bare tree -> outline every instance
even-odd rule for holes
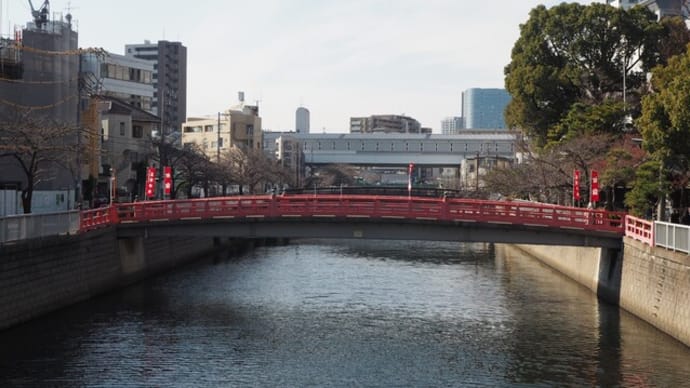
[[[594,169],[602,169],[606,167],[605,159],[612,140],[610,136],[602,134],[579,137],[541,150],[537,153],[530,153],[526,161],[516,166],[505,168],[498,168],[488,173],[484,179],[487,187],[490,191],[510,197],[525,198],[554,203],[567,203],[571,196],[573,185],[573,170],[577,169],[581,171],[584,178],[581,188],[589,188],[590,173]]]
[[[210,183],[219,181],[219,173],[218,169],[202,151],[196,144],[192,144],[180,150],[176,149],[169,154],[175,173],[175,194],[183,189],[188,199],[192,197],[192,189],[196,186],[203,186],[208,194]]]
[[[331,186],[341,186],[339,185],[347,186],[355,184],[355,177],[357,173],[354,167],[346,164],[331,164],[319,168],[309,177],[305,183],[305,187],[316,186],[320,186],[324,187]]]
[[[232,147],[223,154],[220,167],[227,175],[231,182],[240,185],[240,194],[244,194],[244,187],[250,195],[257,192],[261,183],[270,182],[273,164],[261,149],[250,149],[244,150],[236,147]]]
[[[29,109],[18,109],[11,112],[5,112],[0,119],[0,158],[6,158],[13,159],[19,166],[26,180],[26,185],[21,192],[21,196],[24,213],[31,213],[31,204],[34,190],[39,183],[51,179],[56,166],[60,167],[72,172],[76,170],[72,164],[72,156],[77,152],[75,127],[39,116]]]

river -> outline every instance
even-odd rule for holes
[[[688,386],[690,379],[690,349],[631,315],[599,300],[588,291],[526,256],[497,254],[492,245],[405,241],[302,241],[285,246],[261,247],[240,257],[203,261],[55,313],[0,333],[0,386],[93,386],[276,387],[517,386]]]

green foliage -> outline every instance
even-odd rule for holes
[[[686,188],[690,171],[689,162],[690,148],[690,47],[684,54],[671,57],[666,66],[659,66],[652,71],[652,93],[645,96],[642,102],[642,113],[637,123],[643,138],[643,146],[660,166],[656,176],[645,176],[650,182],[644,182],[641,176],[635,184],[653,186],[658,179],[664,179],[673,183],[662,185],[659,194],[664,195],[678,189],[682,190]]]
[[[505,69],[505,82],[512,99],[506,110],[506,120],[509,126],[521,128],[538,147],[579,134],[600,131],[612,133],[617,130],[616,118],[622,117],[623,75],[625,69],[627,101],[634,106],[639,100],[639,93],[645,81],[645,71],[659,61],[657,43],[664,31],[653,13],[640,6],[627,11],[602,4],[581,5],[563,3],[549,9],[540,5],[531,11],[529,20],[521,26],[521,33],[512,50],[511,62]]]
[[[660,182],[660,177],[661,163],[656,160],[651,160],[644,163],[636,170],[635,179],[632,189],[626,194],[625,203],[629,208],[632,214],[639,217],[643,217],[651,212],[661,193],[667,191],[668,181],[663,179]]]
[[[625,112],[622,102],[609,99],[598,105],[590,105],[579,102],[573,104],[564,118],[549,131],[549,142],[553,143],[572,139],[584,135],[590,136],[600,133],[608,133],[614,135],[622,134]]]
[[[690,33],[682,17],[667,17],[661,20],[664,31],[658,43],[659,49],[659,64],[666,65],[671,57],[685,53],[686,48],[690,40]]]
[[[655,68],[652,74],[652,87],[654,92],[646,96],[642,102],[642,114],[638,122],[644,141],[644,146],[648,151],[666,162],[674,155],[680,155],[684,156],[690,154],[690,49],[685,54],[671,58],[667,66]]]

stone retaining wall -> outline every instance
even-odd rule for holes
[[[101,293],[126,285],[150,275],[176,266],[186,261],[212,252],[220,243],[210,238],[156,238],[117,240],[114,227],[80,235],[38,239],[0,247],[0,329],[4,329],[50,312],[90,298]]]

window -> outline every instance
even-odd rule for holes
[[[120,126],[119,124],[120,130],[120,136],[125,136],[125,122],[120,122]]]
[[[251,137],[252,135],[253,137],[254,127],[253,125],[252,125],[247,125],[246,128],[246,135]]]
[[[134,125],[132,128],[132,137],[135,138],[142,138],[143,136],[143,127],[138,125]]]

